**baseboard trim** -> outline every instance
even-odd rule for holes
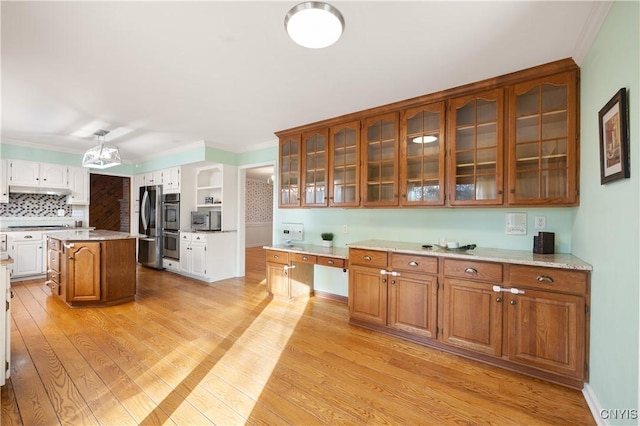
[[[609,426],[611,423],[607,419],[603,419],[600,414],[602,409],[602,407],[596,395],[593,390],[589,385],[589,383],[585,383],[582,392],[585,399],[593,417],[596,423],[601,426]]]
[[[341,303],[346,304],[348,304],[348,297],[325,292],[316,290],[314,290],[314,296],[317,297],[328,299]]]

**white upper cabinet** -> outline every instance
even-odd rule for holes
[[[180,166],[170,168],[162,170],[163,193],[179,193],[181,185],[180,184]]]
[[[69,188],[71,192],[67,197],[67,204],[74,205],[88,205],[90,198],[90,177],[89,170],[84,167],[69,167],[68,172]]]
[[[29,161],[15,160],[9,160],[9,185],[35,186],[53,188],[68,188],[67,166],[49,163],[42,163]]]
[[[9,199],[8,182],[8,173],[7,160],[3,159],[0,162],[0,203],[8,203]]]

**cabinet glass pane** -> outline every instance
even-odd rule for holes
[[[411,141],[411,137],[410,136],[406,142],[407,154],[408,157],[414,157],[421,156],[423,152],[423,144],[419,143],[414,143]]]
[[[539,172],[535,171],[536,172],[521,172],[516,174],[516,196],[519,198],[534,198],[538,197],[539,179]]]
[[[355,185],[357,181],[357,176],[356,169],[355,165],[345,169],[344,179],[345,183]]]
[[[497,144],[497,132],[496,123],[491,123],[478,126],[477,131],[477,148],[495,147]]]
[[[495,199],[497,195],[496,192],[496,186],[497,186],[495,173],[489,175],[482,175],[478,176],[477,180],[476,191],[476,200],[488,200]]]
[[[298,175],[299,171],[298,140],[287,140],[282,143],[281,147],[280,170],[280,177],[279,181],[280,187],[280,205],[297,205],[299,200]]]
[[[566,111],[567,110],[558,112],[546,114],[542,116],[542,139],[560,138],[567,137],[568,129],[567,116]]]
[[[477,99],[477,122],[479,123],[496,122],[497,107],[496,101],[490,101],[481,99]]]
[[[555,86],[557,85],[544,84],[542,87],[542,113],[557,110],[562,110],[567,108],[567,86]]]
[[[475,196],[475,189],[474,180],[473,176],[463,176],[457,178],[456,185],[456,200],[473,200]]]
[[[422,162],[420,158],[411,158],[407,160],[406,169],[406,173],[407,179],[414,180],[422,178]]]
[[[395,167],[397,143],[396,134],[396,123],[392,121],[380,120],[367,127],[366,131],[367,137],[367,169],[366,173],[367,179],[367,191],[366,202],[383,202],[394,201],[397,196],[394,191],[397,180]],[[390,184],[391,190],[388,189]]]
[[[356,201],[355,196],[356,171],[357,137],[357,132],[355,129],[344,127],[333,135],[333,151],[332,155],[333,159],[333,190],[333,204],[352,203]],[[349,190],[345,185],[350,184]]]
[[[325,171],[326,159],[326,137],[321,134],[315,133],[306,137],[304,141],[306,149],[305,163],[305,196],[304,200],[305,204],[325,204],[326,169]]]
[[[533,141],[538,141],[540,137],[539,134],[539,118],[538,114],[533,116],[522,117],[516,119],[516,143],[524,142]]]
[[[475,124],[476,119],[475,114],[475,102],[471,102],[456,110],[456,124],[458,127],[462,126],[466,126]]]
[[[472,128],[458,128],[456,131],[456,149],[459,150],[473,149],[475,144],[475,128],[471,127]]]
[[[542,156],[557,155],[567,155],[567,139],[558,139],[556,140],[544,141],[542,144]]]
[[[537,115],[539,112],[539,87],[535,87],[523,94],[518,96],[516,100],[516,116],[518,117],[532,115]]]

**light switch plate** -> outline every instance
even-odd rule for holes
[[[527,217],[526,213],[506,213],[506,234],[511,235],[527,235]]]

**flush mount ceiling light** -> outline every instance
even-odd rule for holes
[[[104,169],[121,164],[121,157],[117,147],[104,144],[105,140],[105,137],[110,131],[99,129],[94,134],[97,138],[100,144],[90,149],[85,152],[82,165],[85,167]]]
[[[422,136],[412,139],[412,142],[417,143],[423,143],[423,144],[436,142],[439,139],[435,136],[431,135],[425,135],[427,136]]]
[[[340,12],[334,7],[329,4],[323,2],[308,1],[299,4],[293,7],[287,14],[285,18],[285,27],[291,39],[298,44],[304,47],[316,49],[327,47],[335,43],[340,37],[344,28],[344,19]]]

